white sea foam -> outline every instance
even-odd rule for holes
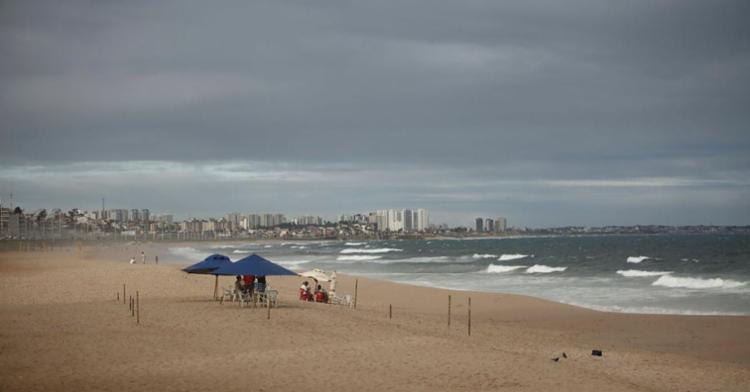
[[[472,258],[476,259],[489,258],[495,258],[498,256],[494,254],[475,254],[477,253],[473,254]]]
[[[627,258],[626,262],[631,263],[640,263],[645,260],[651,258],[647,256],[631,256]]]
[[[672,273],[671,271],[652,271],[630,270],[617,270],[616,273],[625,277],[648,277],[668,275]]]
[[[526,268],[527,268],[527,266],[519,265],[511,266],[490,264],[487,268],[486,272],[489,273],[505,273],[514,271],[519,269]]]
[[[308,246],[299,245],[295,245],[290,247],[292,249],[306,249],[307,247]]]
[[[507,261],[525,258],[530,256],[529,255],[519,254],[502,254],[498,259],[498,261]]]
[[[741,287],[746,285],[746,282],[741,282],[727,279],[717,278],[705,279],[701,278],[681,277],[676,277],[669,275],[664,275],[652,283],[653,286],[660,286],[672,288],[705,289],[711,289],[715,288],[726,289]]]
[[[552,267],[544,265],[540,265],[536,264],[527,269],[525,272],[528,273],[544,273],[561,272],[565,271],[568,267]]]
[[[348,246],[361,246],[367,244],[364,242],[346,242],[345,245]]]
[[[338,256],[337,259],[339,261],[362,261],[377,260],[383,257],[381,256],[363,255],[352,255],[348,256]]]
[[[168,249],[170,253],[181,258],[188,260],[192,260],[199,261],[211,255],[211,253],[197,250],[197,249],[190,247],[172,247]]]
[[[301,264],[305,264],[310,262],[310,260],[275,260],[276,263],[288,268],[294,268],[300,266]]]
[[[415,257],[403,259],[382,259],[375,262],[381,264],[409,263],[429,263],[450,262],[453,260],[449,257],[445,256],[437,256],[433,257]],[[382,257],[380,256],[376,256],[377,258]]]
[[[340,251],[341,254],[375,254],[382,253],[397,252],[401,252],[404,250],[396,248],[388,248],[366,249],[348,248]]]
[[[270,245],[265,245],[264,248],[271,248],[274,246]]]
[[[251,252],[248,250],[244,250],[236,249],[231,253],[238,254],[248,254]]]

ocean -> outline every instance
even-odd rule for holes
[[[195,262],[212,253],[224,254],[235,260],[256,253],[296,271],[318,268],[355,275],[415,285],[464,290],[523,294],[599,310],[634,313],[716,315],[750,315],[750,235],[635,235],[626,236],[522,237],[502,238],[362,241],[294,241],[271,243],[207,243],[187,247],[173,246],[169,251],[186,263]]]

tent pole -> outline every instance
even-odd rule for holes
[[[214,300],[218,299],[217,298],[218,284],[218,275],[215,275],[215,279],[214,296]]]

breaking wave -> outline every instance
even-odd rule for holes
[[[341,254],[358,254],[356,253],[371,254],[385,253],[394,252],[402,252],[402,249],[392,248],[388,248],[366,249],[348,248],[340,251]]]
[[[494,258],[498,256],[494,254],[476,254],[476,253],[472,255],[472,258],[476,259],[489,258]]]
[[[347,242],[346,241],[345,246],[361,246],[367,244],[364,242]]]
[[[653,286],[660,286],[672,288],[705,289],[709,289],[718,288],[725,289],[741,287],[746,285],[746,282],[741,282],[727,279],[717,278],[706,279],[686,277],[676,277],[668,275],[664,275],[652,283]]]
[[[487,268],[486,272],[489,273],[505,273],[514,271],[519,269],[526,268],[528,267],[526,266],[520,265],[512,266],[498,265],[490,264]]]
[[[507,261],[525,258],[530,256],[529,255],[519,254],[502,254],[498,259],[498,261]]]
[[[631,263],[640,263],[645,260],[651,258],[647,256],[631,256],[626,259],[626,262]]]
[[[672,271],[652,271],[630,270],[617,270],[616,273],[625,277],[648,277],[668,275],[672,273]]]
[[[544,265],[540,265],[536,264],[527,269],[525,272],[528,273],[544,273],[561,272],[565,271],[568,267],[552,267]]]
[[[336,260],[341,261],[362,261],[377,260],[383,257],[381,256],[365,255],[352,255],[348,256],[338,256]]]

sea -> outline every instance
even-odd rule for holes
[[[235,261],[254,253],[299,272],[314,268],[413,285],[486,292],[522,294],[598,310],[631,313],[709,315],[750,315],[750,236],[746,235],[627,235],[474,238],[470,239],[384,240],[362,241],[293,241],[268,243],[250,242],[205,243],[170,247],[171,255],[186,263],[196,262],[213,253],[223,254]]]

